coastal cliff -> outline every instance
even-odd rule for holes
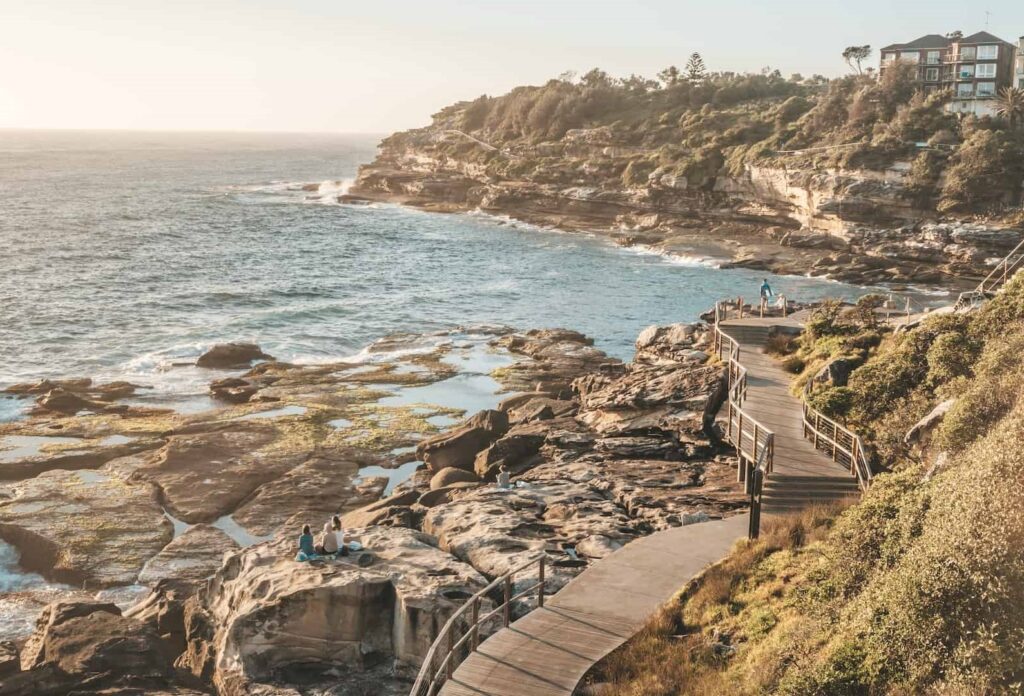
[[[726,264],[790,273],[822,275],[855,282],[934,283],[981,276],[1024,236],[1012,209],[1020,202],[1022,175],[1013,168],[986,197],[961,186],[978,128],[995,126],[962,123],[943,115],[939,101],[925,98],[900,84],[837,81],[829,86],[799,83],[772,76],[716,77],[701,85],[636,88],[599,76],[573,83],[555,80],[542,87],[520,87],[506,95],[455,104],[436,114],[430,126],[394,134],[382,141],[377,158],[362,169],[346,200],[384,199],[437,211],[480,210],[545,226],[604,234],[617,244],[649,247],[668,254],[726,259]],[[983,165],[1000,169],[1002,161]]]

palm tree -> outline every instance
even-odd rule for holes
[[[1024,118],[1024,89],[1013,87],[1006,87],[999,92],[999,96],[995,108],[997,114],[1007,119],[1011,128],[1013,128],[1019,118]]]

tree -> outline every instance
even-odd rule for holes
[[[999,96],[995,108],[997,114],[1007,119],[1011,129],[1013,129],[1019,119],[1024,118],[1024,89],[1012,87],[1006,87],[999,92]]]
[[[585,74],[580,78],[581,84],[586,87],[596,88],[599,87],[611,87],[614,83],[613,79],[605,71],[595,68]]]
[[[679,83],[681,76],[680,70],[676,66],[672,65],[658,73],[657,77],[667,87],[675,85]]]
[[[690,56],[686,65],[686,70],[687,78],[692,82],[698,82],[702,80],[706,77],[706,68],[703,60],[701,56],[698,52],[694,52]]]
[[[861,46],[849,46],[843,51],[842,56],[848,65],[859,74],[863,74],[862,64],[870,55],[872,50],[870,45],[863,45]]]

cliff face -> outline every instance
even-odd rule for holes
[[[531,145],[518,142],[500,148],[454,128],[453,120],[438,117],[430,127],[392,135],[382,143],[376,161],[363,167],[352,193],[355,197],[383,198],[432,210],[448,212],[478,209],[546,226],[603,233],[620,245],[647,245],[663,252],[729,259],[728,264],[787,273],[812,273],[860,283],[884,282],[933,283],[985,275],[994,258],[1000,258],[1022,238],[1021,230],[939,218],[933,210],[915,206],[907,183],[910,161],[900,161],[883,170],[820,168],[808,165],[790,167],[743,164],[730,171],[713,161],[706,172],[649,166],[653,151],[623,144],[610,127],[571,130],[558,140]]]

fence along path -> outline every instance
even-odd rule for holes
[[[741,514],[729,518],[665,530],[633,542],[587,569],[541,606],[485,640],[459,664],[437,692],[429,685],[430,677],[419,683],[412,696],[570,696],[585,673],[597,662],[632,636],[661,605],[709,564],[724,558],[735,541],[751,533],[750,516]],[[823,453],[824,433],[817,446],[806,439],[803,403],[789,392],[791,377],[761,350],[773,327],[800,327],[795,317],[722,320],[720,327],[738,348],[737,365],[730,365],[730,379],[742,372],[745,381],[733,391],[744,413],[758,423],[758,431],[751,431],[749,423],[737,422],[735,428],[753,460],[742,466],[768,468],[760,498],[764,514],[780,514],[859,493],[858,478],[841,462],[841,442]],[[457,644],[458,636],[445,634],[442,643]],[[448,665],[444,656],[439,660],[443,669]],[[737,417],[730,411],[727,421]]]

